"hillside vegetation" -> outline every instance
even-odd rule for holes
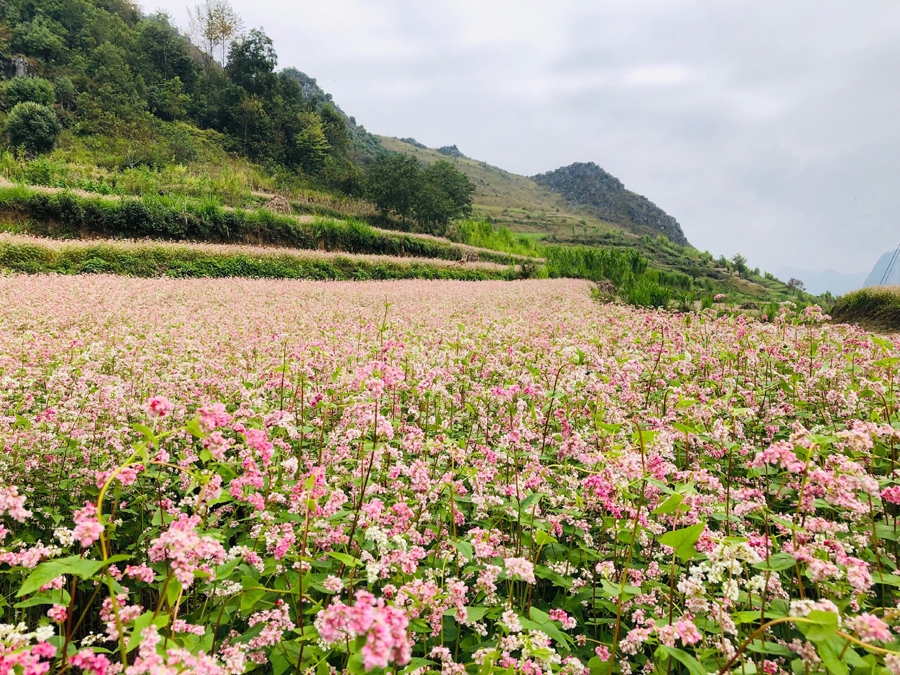
[[[830,312],[834,321],[842,323],[851,323],[856,324],[868,330],[884,332],[900,332],[900,286],[877,286],[860,289],[847,294],[839,298]]]
[[[676,221],[594,165],[577,171],[572,189],[572,167],[529,179],[467,157],[455,144],[433,150],[413,140],[375,137],[342,111],[314,79],[292,67],[279,69],[274,45],[262,29],[245,30],[225,0],[209,0],[195,10],[195,29],[188,38],[164,13],[145,15],[125,0],[80,0],[62,5],[51,0],[11,0],[0,5],[0,119],[6,147],[0,154],[0,203],[0,226],[14,233],[61,238],[119,238],[290,247],[300,250],[451,261],[465,266],[477,261],[503,265],[502,277],[574,276],[597,281],[600,295],[643,305],[695,308],[714,305],[759,309],[779,301],[809,302],[812,297],[748,268],[741,257],[715,259],[688,246]],[[584,197],[604,181],[609,184],[606,196]],[[228,270],[252,269],[241,263]],[[80,263],[59,268],[80,270]],[[410,270],[408,259],[396,263]]]
[[[506,280],[520,278],[517,267],[486,263],[465,264],[441,259],[364,255],[252,246],[117,240],[55,240],[4,233],[0,235],[0,268],[22,273],[90,274],[105,273],[136,277],[210,278],[239,277],[282,279],[349,280],[422,279],[448,279],[478,281],[492,279]]]

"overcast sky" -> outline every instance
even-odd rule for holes
[[[692,244],[717,254],[743,253],[753,265],[776,271],[780,266],[847,272],[869,270],[881,253],[900,244],[900,0],[231,0],[247,27],[262,27],[275,42],[280,67],[294,66],[314,77],[344,110],[373,133],[414,138],[431,147],[455,143],[465,155],[529,176],[577,161],[594,161],[678,219]],[[142,0],[145,10],[164,9],[182,26],[188,25],[184,0]]]

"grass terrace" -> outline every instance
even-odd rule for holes
[[[71,274],[102,273],[139,277],[232,277],[345,280],[434,279],[480,280],[518,278],[520,271],[517,267],[484,262],[465,263],[436,259],[339,253],[255,246],[119,240],[57,240],[4,233],[0,235],[0,268],[10,272]]]

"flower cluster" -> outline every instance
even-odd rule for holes
[[[386,668],[389,664],[406,665],[411,659],[411,644],[407,634],[408,620],[403,610],[385,604],[383,597],[376,599],[372,594],[365,591],[357,591],[353,606],[346,605],[337,599],[316,616],[315,624],[322,641],[327,644],[336,644],[348,639],[362,638],[361,653],[365,669]]]

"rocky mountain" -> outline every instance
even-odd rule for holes
[[[532,177],[536,182],[560,194],[574,207],[584,207],[600,219],[627,226],[632,225],[663,235],[674,242],[686,246],[690,245],[676,219],[668,214],[646,198],[626,189],[623,183],[593,162],[577,163]]]
[[[895,260],[895,251],[888,251],[881,256],[864,282],[863,286],[894,285],[900,285],[900,254],[896,254]],[[890,270],[886,277],[885,274],[890,267]]]
[[[437,152],[449,157],[456,158],[467,158],[458,148],[455,144],[448,146],[444,146],[437,149]]]

